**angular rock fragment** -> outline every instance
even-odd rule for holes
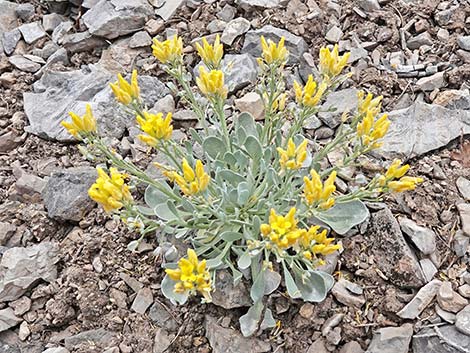
[[[9,249],[4,253],[0,263],[0,302],[11,301],[19,298],[37,283],[41,280],[48,282],[55,280],[57,276],[57,271],[56,264],[58,260],[58,251],[57,246],[53,243],[45,241],[39,244],[24,248],[17,247]]]
[[[22,320],[23,319],[19,318],[14,314],[13,309],[9,308],[5,308],[5,309],[0,310],[0,332],[4,331],[10,328],[17,326]],[[1,350],[1,345],[0,348]]]
[[[454,325],[447,325],[443,326],[435,326],[431,328],[425,328],[420,331],[414,336],[412,341],[413,353],[466,353],[470,351],[470,336],[464,334],[458,331]]]
[[[396,314],[400,317],[404,319],[413,319],[417,318],[420,314],[433,300],[437,294],[442,284],[442,282],[436,279],[430,282],[421,288],[413,299],[401,310]]]
[[[408,323],[403,325],[399,327],[387,327],[380,329],[376,332],[375,332],[372,340],[366,352],[367,353],[407,353],[409,348],[413,333],[413,325]]]
[[[43,198],[49,217],[62,221],[80,221],[84,216],[94,205],[94,201],[90,199],[87,192],[97,177],[97,171],[93,168],[72,168],[53,173],[49,179],[43,192]]]
[[[213,350],[213,353],[226,353],[245,352],[256,353],[271,352],[271,345],[268,343],[252,337],[248,338],[242,336],[238,331],[223,327],[217,324],[216,319],[210,316],[206,316],[205,323],[205,327],[206,335]]]
[[[433,105],[420,102],[416,102],[408,108],[393,111],[389,113],[389,118],[391,122],[389,130],[383,140],[384,144],[381,148],[385,155],[401,157],[407,159],[415,157],[440,148],[445,146],[450,142],[463,134],[470,134],[470,111],[462,110],[450,110],[438,105]]]
[[[365,235],[370,244],[370,250],[376,260],[376,265],[389,279],[393,283],[401,287],[414,288],[419,288],[426,282],[417,258],[406,242],[401,231],[398,223],[388,208],[372,214],[369,228]]]
[[[405,218],[400,218],[399,222],[401,229],[405,234],[409,236],[414,245],[425,255],[429,255],[433,253],[436,249],[436,242],[435,240],[436,236],[434,232],[430,229],[420,226],[413,221],[409,219]]]
[[[153,10],[150,4],[145,0],[101,0],[83,15],[82,19],[89,30],[91,34],[109,39],[113,39],[131,33],[136,32],[144,26],[147,20],[152,15]],[[173,3],[174,1],[167,1],[167,3]]]
[[[440,307],[444,310],[449,312],[456,313],[463,309],[468,303],[468,300],[464,298],[459,294],[453,290],[450,282],[444,282],[441,286],[438,292],[437,297],[437,301]]]

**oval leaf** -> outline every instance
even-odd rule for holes
[[[203,145],[203,149],[212,159],[216,159],[216,158],[219,154],[223,154],[226,150],[224,142],[220,139],[214,136],[209,136],[204,140]]]
[[[315,214],[315,217],[324,222],[334,230],[337,234],[344,234],[350,230],[353,227],[365,221],[369,216],[369,212],[366,206],[360,200],[354,200],[348,202],[335,204],[333,207],[325,211]]]

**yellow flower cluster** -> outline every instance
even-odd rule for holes
[[[86,104],[86,113],[81,117],[76,114],[72,112],[69,112],[72,122],[61,121],[61,124],[70,134],[77,138],[79,138],[83,135],[95,133],[97,131],[96,124],[96,119],[94,118],[90,104]]]
[[[423,182],[423,178],[406,176],[405,175],[411,167],[408,165],[400,165],[403,163],[397,159],[392,162],[392,163],[384,175],[379,176],[379,185],[384,188],[388,188],[389,190],[397,192],[401,192],[410,190],[414,190],[418,184]]]
[[[325,229],[319,233],[320,227],[319,225],[310,227],[308,231],[300,238],[300,244],[303,250],[302,255],[308,259],[312,261],[313,255],[322,255],[326,256],[341,248],[341,246],[337,244],[332,244],[335,239],[333,238],[327,238],[327,230]]]
[[[138,115],[136,119],[142,131],[146,133],[139,135],[140,140],[153,147],[156,147],[160,141],[164,140],[168,140],[171,138],[173,130],[172,121],[172,114],[168,113],[164,119],[162,113],[154,114],[149,113],[144,111],[142,116]]]
[[[332,244],[335,238],[327,238],[327,229],[319,233],[320,226],[312,226],[308,230],[297,227],[298,220],[295,218],[296,208],[293,206],[285,216],[279,215],[271,208],[269,219],[269,224],[261,224],[260,231],[264,239],[274,246],[276,250],[285,250],[292,247],[299,253],[310,261],[314,255],[327,255],[339,249],[341,246]]]
[[[307,155],[307,145],[308,141],[306,139],[298,146],[295,145],[291,137],[288,142],[287,149],[285,150],[280,147],[277,148],[280,158],[279,160],[282,171],[286,169],[293,170],[299,169],[302,167],[303,163],[306,159]]]
[[[332,193],[336,191],[336,188],[334,184],[336,177],[336,171],[333,170],[323,185],[319,175],[313,168],[310,172],[311,178],[310,180],[306,175],[304,178],[304,195],[306,202],[309,206],[313,205],[317,205],[322,209],[329,209],[334,205],[335,201],[333,197],[331,197]]]
[[[361,122],[357,123],[357,134],[363,145],[373,148],[378,148],[383,144],[377,141],[384,137],[387,132],[390,125],[387,114],[383,114],[380,118],[376,119],[380,110],[381,105],[380,104],[382,98],[381,96],[374,98],[370,92],[364,99],[364,93],[362,90],[358,95],[359,102],[358,109],[359,114],[363,117]]]
[[[176,183],[180,188],[184,194],[188,196],[198,194],[206,189],[210,181],[210,176],[206,173],[205,173],[203,165],[201,161],[197,159],[195,169],[190,166],[186,159],[183,159],[182,164],[182,168],[183,174],[181,175],[174,171],[164,171],[163,174],[171,181]]]
[[[263,224],[260,226],[260,230],[263,237],[268,240],[279,249],[286,249],[296,244],[298,240],[306,231],[297,227],[297,221],[295,218],[296,208],[292,207],[288,213],[284,216],[276,214],[275,210],[271,208],[269,219],[269,224]]]
[[[320,57],[319,68],[321,73],[325,76],[330,79],[340,74],[347,65],[348,60],[350,56],[350,52],[343,54],[345,55],[339,56],[338,45],[335,45],[331,52],[327,47],[320,48]]]
[[[296,81],[294,81],[294,89],[297,103],[307,107],[315,107],[321,100],[323,95],[328,88],[328,84],[326,81],[322,81],[319,85],[315,82],[312,75],[309,75],[306,85],[302,89],[302,86]]]
[[[262,55],[262,59],[268,64],[273,64],[282,65],[286,63],[288,58],[289,54],[288,50],[284,47],[285,39],[286,38],[282,37],[281,38],[277,45],[270,39],[266,40],[264,36],[261,36]]]
[[[199,66],[200,77],[196,78],[196,82],[199,88],[204,95],[213,97],[217,98],[218,97],[225,99],[227,96],[228,92],[227,88],[224,84],[224,75],[222,71],[218,70],[212,70],[208,72],[203,66]]]
[[[139,99],[140,91],[137,80],[137,70],[133,70],[130,82],[128,82],[123,78],[121,74],[118,74],[118,81],[110,84],[110,86],[117,100],[121,103],[125,105],[129,105],[133,101]]]
[[[213,44],[211,46],[205,38],[202,39],[202,45],[196,42],[196,50],[206,66],[210,69],[219,69],[223,55],[223,46],[220,42],[220,37],[217,35]]]
[[[163,64],[174,64],[182,59],[183,47],[183,43],[181,38],[176,35],[171,38],[164,41],[160,41],[154,38],[152,47],[153,51],[153,55]]]
[[[357,93],[358,99],[358,110],[359,114],[364,114],[368,112],[372,112],[373,115],[377,115],[380,111],[381,107],[381,102],[383,98],[382,96],[378,96],[374,98],[372,93],[369,92],[366,96],[365,92],[361,90]]]
[[[193,292],[197,291],[205,298],[206,302],[211,302],[211,297],[210,293],[212,289],[210,274],[206,267],[206,260],[199,261],[196,252],[192,249],[187,249],[187,258],[181,258],[178,262],[178,269],[166,269],[165,271],[172,280],[177,282],[174,287],[174,292],[177,293]]]
[[[119,173],[116,168],[110,168],[110,174],[108,175],[103,169],[98,167],[97,169],[98,177],[95,183],[89,188],[88,193],[91,199],[101,204],[106,212],[110,212],[118,210],[124,206],[124,203],[132,201],[132,197],[129,191],[129,186],[125,183],[126,175]]]

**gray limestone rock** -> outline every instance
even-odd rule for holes
[[[413,221],[407,218],[401,217],[403,218],[399,218],[399,223],[402,231],[410,238],[412,242],[419,250],[419,251],[425,255],[429,255],[433,253],[436,249],[436,234],[430,229],[420,226]]]
[[[420,102],[416,102],[407,108],[390,112],[389,117],[391,124],[388,132],[383,140],[384,144],[381,148],[381,152],[389,156],[400,157],[406,159],[412,158],[443,147],[462,134],[470,134],[470,111],[462,110],[450,110],[438,105],[433,105]]]
[[[372,214],[369,228],[366,233],[366,237],[369,241],[371,251],[377,261],[376,265],[389,279],[393,283],[401,287],[414,288],[419,288],[426,282],[417,258],[405,240],[398,223],[388,208],[387,208]]]
[[[82,18],[85,24],[88,28],[91,34],[109,39],[113,39],[121,36],[135,32],[142,28],[153,12],[151,5],[145,0],[101,0],[88,11],[85,14]]]
[[[236,38],[245,33],[250,29],[250,23],[246,18],[239,17],[228,22],[223,31],[221,38],[221,42],[230,46]]]
[[[12,30],[7,32],[3,32],[3,41],[2,39],[4,51],[7,55],[11,55],[14,51],[16,47],[17,44],[21,38],[21,32],[16,28]]]
[[[0,302],[11,301],[17,299],[41,280],[48,282],[55,280],[57,276],[57,271],[56,264],[58,260],[58,247],[53,243],[45,241],[39,244],[24,248],[20,247],[10,248],[4,253],[0,263]]]
[[[24,24],[19,27],[18,28],[22,35],[26,43],[31,44],[47,35],[44,29],[40,23],[41,22],[34,22],[30,23]]]
[[[341,117],[344,112],[352,111],[357,108],[357,96],[358,90],[354,88],[349,88],[343,90],[335,91],[329,94],[327,98],[320,108],[321,113],[318,113],[318,117],[327,125],[331,128],[336,128],[341,122]],[[329,110],[334,110],[335,111],[326,111]]]
[[[457,43],[461,49],[468,51],[470,51],[470,36],[459,36],[457,39]]]
[[[68,119],[68,112],[72,111],[79,115],[85,114],[85,104],[90,103],[98,123],[98,128],[102,135],[120,138],[127,127],[133,125],[133,119],[126,115],[115,99],[108,84],[115,80],[114,76],[98,66],[90,65],[82,70],[59,72],[48,71],[33,86],[34,92],[28,92],[24,94],[24,109],[30,125],[25,128],[27,131],[43,138],[62,141],[73,141],[74,139],[59,123]],[[144,103],[148,106],[153,106],[158,99],[168,94],[168,89],[156,78],[148,76],[139,76],[139,83]]]
[[[258,8],[267,9],[279,7],[281,3],[281,0],[237,0],[237,3],[243,10],[248,11],[253,9],[254,8]]]
[[[226,309],[231,309],[250,306],[252,303],[249,293],[249,290],[243,282],[238,283],[236,286],[233,283],[233,278],[228,271],[224,270],[220,270],[216,272],[216,286],[214,291],[212,294],[213,304],[220,306]]]
[[[4,331],[10,328],[17,326],[22,320],[22,319],[16,316],[12,308],[7,307],[7,308],[0,310],[0,332]]]
[[[470,336],[470,305],[468,305],[463,309],[457,313],[456,318],[455,325],[458,331],[469,336]]]
[[[41,64],[35,62],[31,60],[30,60],[22,55],[13,55],[8,58],[9,62],[14,66],[20,70],[26,72],[34,73],[41,69]]]
[[[398,327],[388,327],[382,328],[375,332],[372,340],[366,352],[367,353],[407,353],[409,348],[413,333],[413,325],[408,323]]]
[[[49,179],[43,192],[43,198],[49,217],[62,221],[80,221],[85,215],[94,205],[94,201],[89,198],[87,191],[94,182],[97,176],[97,171],[93,168],[71,168],[53,173]]]
[[[470,336],[464,334],[458,331],[454,325],[447,325],[443,326],[436,326],[429,328],[425,328],[420,331],[414,336],[412,341],[413,353],[468,353],[470,350]]]
[[[256,353],[271,352],[271,345],[268,343],[252,337],[248,338],[242,336],[238,331],[220,326],[217,323],[216,319],[210,316],[206,316],[205,325],[206,335],[213,350],[213,353],[232,353],[245,352]]]
[[[285,39],[285,45],[289,52],[289,57],[288,64],[298,63],[302,54],[308,50],[308,46],[304,39],[285,30],[268,25],[267,25],[257,30],[248,31],[245,36],[245,40],[242,52],[244,53],[248,53],[255,57],[259,57],[261,54],[261,50],[260,39],[263,35],[267,40],[270,39],[277,43],[283,36]]]
[[[72,336],[66,337],[64,341],[67,349],[71,350],[82,343],[94,344],[92,345],[103,348],[111,345],[111,341],[115,338],[115,334],[106,330],[103,327],[98,329],[84,331]]]
[[[458,189],[460,193],[464,198],[465,200],[470,201],[470,180],[469,180],[466,178],[461,176],[457,179],[456,184]]]
[[[0,0],[0,43],[4,33],[14,29],[17,25],[17,19],[16,10],[19,4],[8,1]]]
[[[460,217],[462,226],[462,230],[464,234],[465,235],[469,237],[470,237],[470,203],[459,203],[461,204],[457,204],[457,209],[459,212]]]
[[[443,282],[435,279],[430,282],[421,288],[413,299],[401,310],[396,314],[400,317],[406,319],[415,319],[433,300],[437,294]]]
[[[170,1],[164,1],[162,5],[155,9],[155,14],[160,17],[164,19],[162,20],[168,21],[175,13],[182,4],[183,4],[184,0],[172,0]]]

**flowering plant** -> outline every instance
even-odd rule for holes
[[[409,168],[396,159],[384,175],[378,175],[368,182],[351,186],[347,192],[339,192],[336,187],[339,176],[361,156],[379,147],[390,123],[386,114],[380,115],[381,98],[360,92],[357,111],[345,114],[334,138],[324,145],[306,139],[302,134],[305,120],[317,113],[324,98],[349,76],[342,73],[347,64],[349,53],[339,56],[337,48],[321,48],[318,72],[309,76],[305,86],[295,81],[293,100],[285,89],[284,68],[289,55],[282,38],[279,44],[261,37],[262,54],[258,61],[260,74],[257,89],[264,105],[264,123],[257,122],[246,112],[226,116],[227,92],[221,67],[223,49],[218,37],[211,46],[205,39],[195,47],[203,62],[196,83],[202,97],[190,86],[183,60],[182,40],[176,36],[165,41],[154,40],[153,53],[167,73],[180,87],[178,94],[199,118],[200,130],[189,129],[190,140],[181,145],[172,140],[172,114],[150,113],[141,102],[137,74],[134,70],[129,83],[120,75],[111,88],[117,100],[134,115],[142,133],[138,137],[152,149],[166,157],[166,162],[156,164],[166,180],[155,179],[108,147],[97,131],[96,122],[89,106],[83,118],[71,113],[72,122],[63,122],[63,126],[73,135],[87,144],[87,153],[111,166],[108,173],[98,167],[99,178],[89,191],[90,197],[102,205],[106,211],[117,215],[143,236],[129,245],[134,249],[145,235],[157,231],[160,240],[173,237],[183,240],[189,247],[187,255],[176,262],[164,262],[166,275],[162,283],[162,293],[174,303],[184,304],[191,295],[201,295],[204,301],[209,302],[216,283],[216,271],[226,269],[232,273],[235,285],[242,280],[251,281],[250,295],[254,305],[240,319],[242,333],[247,336],[276,323],[263,298],[278,288],[283,278],[289,297],[315,302],[322,301],[334,282],[332,275],[320,270],[326,256],[342,249],[331,235],[345,233],[368,218],[368,211],[361,200],[376,200],[383,192],[413,190],[422,179],[405,176]],[[146,184],[145,205],[136,204],[131,194],[132,185]],[[342,160],[335,165],[325,165],[325,156],[336,150],[346,151]],[[166,251],[166,258],[174,261],[174,253]]]

